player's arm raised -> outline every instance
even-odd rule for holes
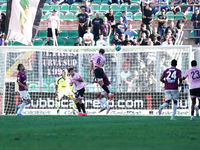
[[[163,74],[160,79],[161,82],[164,83],[165,83],[164,77],[165,78],[164,74]]]

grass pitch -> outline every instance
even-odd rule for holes
[[[75,116],[26,116],[22,117],[18,116],[0,116],[0,150],[72,150],[125,150],[131,150],[135,149],[142,150],[180,150],[199,149],[200,129],[200,119],[196,117],[194,121],[189,121],[189,117],[176,117],[178,121],[169,121],[170,117],[156,116],[83,116],[79,117]]]

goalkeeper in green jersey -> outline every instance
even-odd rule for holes
[[[55,87],[56,89],[57,103],[56,102],[57,106],[57,114],[59,114],[60,101],[61,99],[64,95],[72,99],[73,101],[73,114],[76,114],[75,107],[76,109],[76,104],[74,103],[75,95],[74,95],[72,87],[68,76],[67,75],[67,70],[64,69],[62,72],[62,76],[59,77],[56,82],[56,87]]]

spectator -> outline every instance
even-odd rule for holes
[[[171,5],[171,11],[175,12],[174,13],[175,15],[176,13],[181,11],[181,8],[182,0],[172,0]]]
[[[153,46],[154,45],[152,41],[151,42],[151,38],[148,38],[147,41],[147,45],[149,46]]]
[[[199,11],[197,8],[194,14],[193,13],[191,20],[193,23],[194,35],[195,37],[199,37],[200,35],[200,16]],[[198,44],[199,46],[199,38],[195,38],[195,44]]]
[[[69,3],[67,4],[72,5],[74,2],[74,0],[65,0],[65,3]]]
[[[170,37],[168,38],[171,38],[174,44],[176,40],[176,39],[172,34],[172,30],[169,29],[168,32],[167,32],[165,37],[168,36]]]
[[[83,7],[85,9],[85,13],[87,13],[90,17],[93,13],[92,10],[89,6],[89,4],[88,0],[85,0],[84,5],[79,7],[80,6],[78,6],[74,4],[72,5],[74,6],[79,10],[83,11],[82,10]]]
[[[114,34],[114,38],[111,42],[112,47],[113,46],[118,45],[120,45],[121,41],[122,40],[118,39],[118,35],[119,37],[118,33],[116,33]]]
[[[184,25],[185,24],[187,23],[187,19],[184,15],[183,18],[179,20],[178,20],[176,25],[177,29],[181,29]]]
[[[121,34],[125,34],[125,33],[127,29],[127,27],[125,23],[123,23],[123,18],[121,17],[120,16],[119,21],[115,26],[114,33],[118,33],[120,38],[121,38]]]
[[[58,33],[60,29],[59,17],[57,15],[57,11],[58,10],[54,9],[52,14],[49,15],[47,19],[48,25],[48,27],[47,32],[48,30],[47,35],[47,43],[45,45],[49,46],[50,38],[52,38],[53,37],[52,32],[52,26],[51,21],[52,21],[56,22],[53,24],[55,29],[55,35],[58,36]]]
[[[85,33],[88,26],[88,21],[89,17],[87,13],[85,13],[85,8],[81,8],[81,13],[77,15],[77,20],[79,23],[78,31],[79,33],[79,37],[83,37],[83,36]]]
[[[125,35],[125,40],[120,44],[123,46],[129,46],[133,45],[133,40],[132,42],[129,38],[129,35]]]
[[[161,40],[163,38],[165,30],[167,26],[168,18],[165,14],[165,9],[162,9],[161,13],[162,14],[158,16],[158,33],[161,37]]]
[[[0,35],[1,36],[0,41],[0,46],[7,46],[5,39],[5,33],[4,33]]]
[[[125,41],[125,34],[121,34],[121,41],[120,45],[122,46],[124,41]]]
[[[150,3],[151,8],[154,14],[156,14],[157,11],[158,13],[158,9],[159,7],[158,6],[159,0],[151,0]]]
[[[129,5],[131,5],[132,1],[130,0],[123,0],[125,4],[126,1],[128,4]]]
[[[109,11],[110,12],[104,15],[107,17],[108,22],[114,30],[115,25],[115,21],[112,8],[110,8]]]
[[[186,12],[193,11],[193,7],[192,4],[195,4],[195,0],[188,0],[187,4],[191,6],[189,6],[187,7],[186,10],[183,11]]]
[[[169,35],[167,35],[165,39],[167,40],[163,42],[162,45],[163,46],[173,45],[172,38],[171,39]]]
[[[131,40],[134,36],[135,35],[138,33],[133,29],[132,30],[132,26],[129,22],[128,27],[127,31],[126,29],[125,35],[129,35],[129,37]]]
[[[111,27],[109,23],[107,23],[107,17],[104,16],[103,21],[103,22],[100,26],[99,33],[103,35],[103,40],[106,41],[107,45],[109,45],[109,37],[111,33]]]
[[[131,72],[129,71],[128,67],[125,66],[123,71],[121,73],[121,77],[124,81],[125,80],[129,77],[131,76]]]
[[[137,38],[135,36],[133,39],[133,44],[132,45],[136,46],[137,44]]]
[[[122,15],[120,17],[124,18],[123,19],[123,24],[124,22],[127,26],[127,22],[126,13],[125,11],[122,11]]]
[[[165,29],[165,36],[167,34],[168,30],[171,30],[172,32],[172,36],[176,37],[177,32],[178,34],[178,29],[174,26],[174,22],[172,20],[170,23],[170,26]]]
[[[103,40],[103,35],[101,33],[99,36],[99,40],[97,41],[96,46],[106,46],[107,44],[107,42]]]
[[[157,37],[153,37],[152,42],[153,40],[153,44],[154,46],[157,45],[161,45],[161,44],[157,39]]]
[[[157,33],[157,27],[153,27],[153,32],[150,36],[150,37],[153,42],[153,38],[156,37],[156,38],[159,42],[161,39],[160,35],[158,34]]]
[[[103,22],[103,21],[102,17],[101,19],[99,13],[96,13],[96,19],[95,17],[92,21],[93,29],[94,39],[96,42],[99,38],[99,32],[100,26]]]
[[[146,8],[145,6],[144,11],[142,17],[142,23],[146,25],[146,29],[150,31],[150,35],[152,32],[152,23],[153,13],[150,9],[150,8],[149,4],[146,4]]]
[[[141,38],[139,38],[138,43],[140,45],[147,45],[147,40],[146,33],[144,31],[141,36]]]
[[[121,5],[123,1],[124,0],[108,0],[108,5],[110,5],[116,3],[119,5]]]
[[[168,0],[159,0],[159,5],[161,5],[160,8],[161,10],[164,9],[166,13],[168,10],[168,4],[169,6]]]
[[[82,42],[82,38],[80,36],[78,39],[78,43],[75,43],[74,46],[85,46]]]
[[[91,31],[90,27],[87,27],[86,31],[88,32],[84,34],[83,39],[85,43],[85,46],[94,46],[94,41],[93,43],[94,35],[91,33],[89,32]]]
[[[139,35],[139,39],[141,37],[142,33],[145,33],[147,37],[147,39],[150,35],[149,29],[148,31],[146,28],[146,24],[143,23],[141,26],[141,30]]]

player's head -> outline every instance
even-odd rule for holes
[[[74,75],[74,68],[68,68],[68,72],[70,75]]]
[[[64,70],[63,68],[62,73],[63,78],[66,78],[67,74],[67,70],[65,68]]]
[[[104,55],[105,51],[104,49],[100,49],[99,51],[99,55],[100,54]]]
[[[197,61],[196,60],[192,60],[191,63],[191,64],[192,67],[196,67],[197,65]]]
[[[171,62],[171,66],[172,66],[176,67],[177,65],[177,60],[173,59]]]
[[[26,69],[25,68],[23,64],[18,64],[17,70],[22,72]]]

